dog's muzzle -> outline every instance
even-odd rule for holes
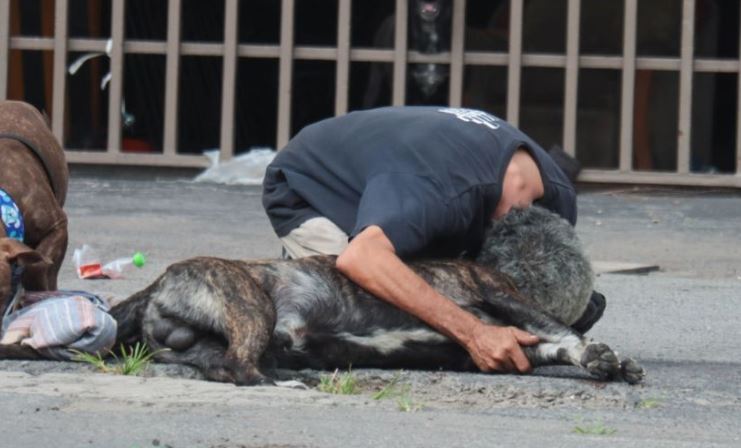
[[[1,316],[3,320],[8,315],[16,309],[19,303],[24,291],[22,284],[22,277],[24,270],[23,266],[16,264],[11,264],[11,288],[9,296],[3,301],[3,307]]]

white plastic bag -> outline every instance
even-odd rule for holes
[[[219,163],[219,150],[210,150],[203,153],[211,160],[211,166],[195,178],[194,181],[199,182],[210,182],[234,185],[261,185],[264,177],[266,168],[273,159],[276,152],[269,148],[255,148],[246,153],[239,155],[224,163]]]

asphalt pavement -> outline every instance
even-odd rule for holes
[[[645,383],[637,386],[593,381],[576,368],[543,368],[528,376],[440,372],[355,371],[359,395],[330,395],[314,389],[323,371],[282,372],[286,379],[297,379],[312,387],[308,390],[273,387],[240,387],[203,381],[197,372],[185,367],[152,365],[143,376],[132,377],[95,372],[91,365],[45,361],[0,361],[0,447],[189,447],[544,446],[741,446],[741,258],[741,192],[722,190],[685,190],[643,187],[610,187],[579,190],[577,231],[593,261],[658,266],[658,271],[642,274],[599,274],[596,288],[608,298],[608,309],[589,335],[640,361],[648,373]],[[203,184],[153,171],[133,172],[74,170],[66,209],[70,219],[70,248],[60,276],[60,288],[86,290],[122,299],[148,284],[171,263],[200,254],[233,258],[266,258],[279,256],[280,247],[260,207],[260,188]],[[94,247],[104,261],[144,251],[148,264],[120,280],[79,280],[75,274],[71,252],[86,243]],[[377,401],[372,395],[394,381],[393,393]]]

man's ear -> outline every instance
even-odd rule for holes
[[[15,262],[22,266],[26,266],[37,263],[43,263],[48,265],[52,265],[52,261],[23,243],[14,239],[6,237],[2,237],[0,240],[0,259],[4,258],[7,261],[11,263]]]

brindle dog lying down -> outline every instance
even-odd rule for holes
[[[476,367],[465,350],[414,317],[368,294],[335,270],[335,256],[318,256],[295,260],[236,261],[213,258],[196,258],[173,264],[153,284],[114,307],[111,311],[119,326],[118,342],[129,343],[142,339],[152,350],[171,349],[157,353],[157,361],[195,365],[211,380],[249,384],[270,383],[265,374],[271,367],[328,369],[354,367],[472,370]],[[569,327],[583,313],[592,291],[593,274],[572,227],[565,221],[540,207],[510,212],[503,220],[494,222],[487,235],[487,240],[476,262],[457,260],[425,260],[410,262],[411,268],[444,295],[489,324],[516,326],[540,337],[540,344],[523,348],[532,365],[565,364],[580,366],[599,379],[621,379],[633,384],[643,379],[644,372],[633,359],[620,360],[607,345],[590,340]]]

